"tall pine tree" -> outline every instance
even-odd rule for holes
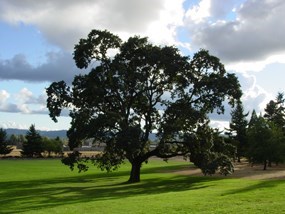
[[[231,111],[231,119],[229,133],[230,138],[236,143],[237,149],[237,154],[238,162],[240,162],[240,158],[245,155],[245,150],[247,143],[246,131],[248,123],[247,119],[246,118],[248,115],[248,113],[244,113],[244,109],[241,100],[237,105],[235,109]]]

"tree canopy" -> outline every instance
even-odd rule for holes
[[[83,139],[90,138],[106,144],[104,152],[93,159],[93,163],[103,169],[111,170],[117,168],[124,160],[128,160],[132,165],[129,182],[136,182],[140,180],[140,169],[143,163],[153,156],[164,158],[169,158],[179,155],[187,157],[205,173],[213,173],[218,170],[223,173],[231,172],[232,168],[225,144],[217,136],[215,131],[209,127],[207,114],[214,111],[220,114],[224,112],[224,100],[232,105],[240,98],[241,94],[240,86],[236,76],[227,72],[218,58],[209,54],[207,50],[201,50],[192,57],[182,56],[179,50],[172,46],[159,46],[151,44],[148,39],[137,36],[131,37],[124,42],[117,36],[107,31],[92,30],[86,39],[81,39],[75,47],[74,58],[76,65],[80,68],[89,68],[91,73],[75,76],[71,86],[63,81],[52,83],[46,90],[48,95],[47,104],[52,119],[56,121],[63,108],[69,108],[72,120],[68,135],[70,148],[73,149],[80,145]],[[62,161],[73,168],[76,164],[79,169],[86,170],[85,159],[79,156],[79,152],[75,152]],[[149,139],[150,133],[156,133],[157,143],[151,148]]]

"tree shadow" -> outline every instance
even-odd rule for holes
[[[228,195],[232,195],[236,194],[245,193],[253,191],[258,190],[269,188],[273,188],[277,186],[282,185],[284,184],[284,180],[261,180],[259,182],[249,186],[242,188],[237,188],[233,190],[231,190],[221,195],[225,196]]]
[[[121,171],[123,172],[91,174],[82,174],[77,176],[46,179],[39,179],[23,181],[0,182],[0,202],[1,204],[0,213],[18,213],[70,204],[83,203],[91,201],[111,200],[121,198],[126,198],[138,195],[142,195],[159,194],[169,192],[177,192],[205,188],[209,186],[206,181],[211,180],[211,178],[203,177],[190,177],[182,176],[164,177],[163,174],[159,177],[146,176],[140,183],[130,184],[123,183],[128,178],[129,172],[127,171]],[[143,176],[162,169],[162,166],[149,169],[144,169],[142,175]]]

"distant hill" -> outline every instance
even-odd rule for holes
[[[51,138],[55,138],[58,137],[63,138],[67,138],[66,134],[67,132],[67,130],[48,131],[46,131],[36,130],[41,134],[39,135]],[[16,135],[26,135],[26,134],[28,130],[22,129],[14,129],[8,128],[10,129],[5,129],[6,132],[9,136],[13,134]]]
[[[63,138],[67,138],[66,133],[67,135],[67,130],[48,131],[46,131],[36,130],[41,134],[39,135],[51,138],[55,138],[58,137]],[[28,130],[22,129],[14,129],[10,128],[5,130],[8,136],[13,135],[11,134],[18,135],[26,135],[26,134]],[[156,134],[154,133],[150,133],[149,138],[152,142],[153,141],[157,140]]]

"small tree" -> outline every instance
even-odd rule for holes
[[[12,150],[11,146],[8,146],[7,135],[6,131],[4,129],[0,128],[0,154],[2,155],[6,155],[10,153],[13,149]]]
[[[42,138],[35,128],[35,125],[31,125],[28,131],[25,136],[26,140],[23,144],[22,155],[28,157],[41,157],[42,155],[43,149]]]
[[[54,139],[44,138],[43,139],[43,150],[48,153],[48,157],[51,157],[51,154],[54,153],[56,155],[61,155],[63,151],[63,143],[60,139],[59,137],[58,137]]]
[[[240,158],[245,155],[247,143],[246,131],[247,129],[248,122],[246,118],[248,115],[248,113],[244,113],[244,109],[242,103],[240,102],[239,101],[236,107],[231,113],[231,121],[229,127],[229,132],[228,134],[231,139],[237,144],[237,154],[238,162],[240,162]]]

